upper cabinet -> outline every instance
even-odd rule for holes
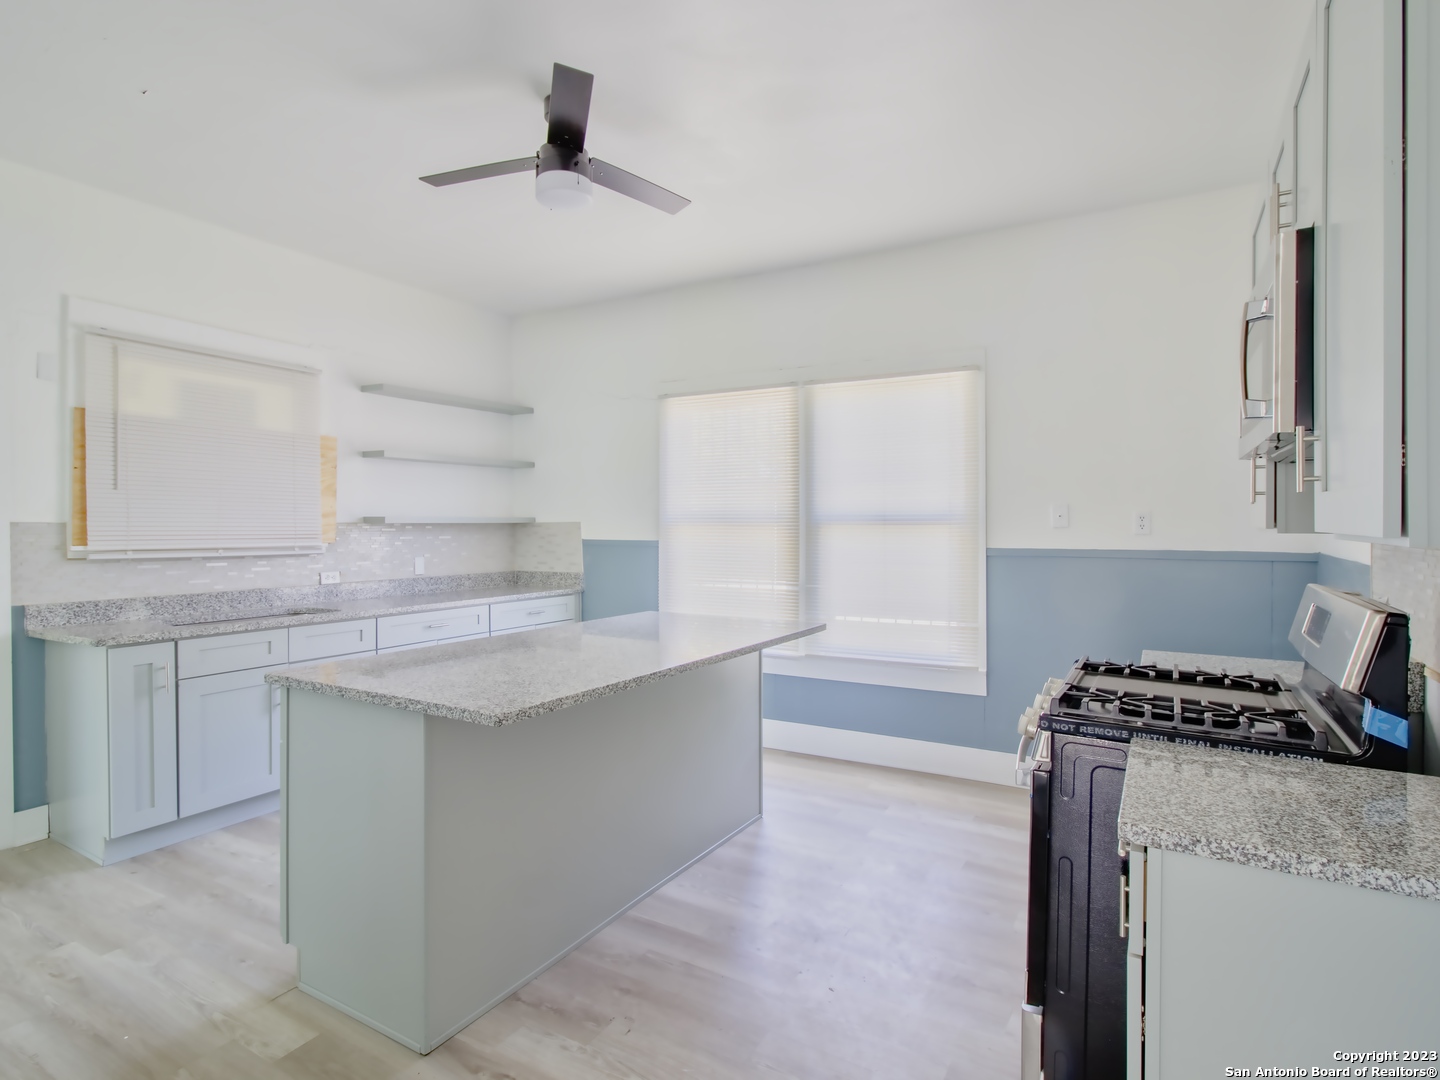
[[[1247,419],[1242,430],[1242,456],[1259,447],[1256,469],[1266,471],[1267,524],[1283,531],[1314,531],[1377,539],[1401,537],[1406,531],[1405,419],[1406,399],[1405,296],[1406,220],[1405,153],[1407,0],[1319,0],[1290,89],[1278,138],[1267,166],[1267,198],[1257,216],[1253,247],[1253,315],[1272,315],[1274,398],[1291,394],[1304,401],[1291,419],[1279,408],[1261,422]],[[1260,427],[1272,433],[1259,442]]]
[[[1324,425],[1320,446],[1322,481],[1315,495],[1315,526],[1318,531],[1376,538],[1396,538],[1403,531],[1404,349],[1404,175],[1404,5],[1403,0],[1327,0],[1317,17],[1326,89],[1322,229],[1317,230],[1324,270],[1317,313],[1320,342],[1317,385]]]

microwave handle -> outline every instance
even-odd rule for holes
[[[1249,307],[1248,303],[1242,306],[1242,332],[1239,355],[1239,378],[1241,417],[1242,421],[1247,418],[1246,402],[1248,398],[1248,370],[1247,366],[1248,348],[1248,338],[1251,322],[1249,315]]]

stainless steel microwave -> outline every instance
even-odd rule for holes
[[[1244,304],[1239,369],[1240,411],[1239,458],[1249,459],[1251,502],[1264,495],[1267,527],[1283,532],[1313,532],[1313,485],[1320,483],[1318,441],[1315,431],[1315,344],[1314,229],[1285,226],[1274,231],[1274,271],[1266,293]]]
[[[1314,229],[1280,228],[1277,233],[1274,282],[1265,296],[1246,302],[1243,315],[1240,366],[1241,427],[1240,457],[1251,457],[1273,436],[1293,438],[1297,427],[1314,432]]]

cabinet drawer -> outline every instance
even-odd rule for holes
[[[311,660],[374,652],[376,619],[365,619],[289,628],[288,635],[289,662],[295,664]]]
[[[272,630],[179,640],[177,644],[179,678],[188,678],[268,666],[282,665],[288,661],[288,633],[285,628]]]
[[[376,643],[379,649],[430,642],[485,633],[489,631],[489,605],[473,606],[382,617],[377,620]]]
[[[178,771],[179,817],[184,817],[279,789],[281,690],[265,683],[264,676],[270,668],[224,673],[185,680],[179,687],[178,714]]]
[[[429,640],[377,649],[378,653],[390,653],[425,648],[442,644],[448,644],[492,636],[487,632],[459,636],[442,640]]]
[[[491,605],[491,622],[490,627],[492,631],[505,631],[556,622],[574,620],[577,598],[573,595],[526,601],[516,601]]]

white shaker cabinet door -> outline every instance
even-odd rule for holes
[[[281,690],[265,683],[264,675],[274,667],[185,679],[180,685],[179,708],[179,815],[183,817],[273,791],[280,787]]]
[[[110,834],[112,839],[175,820],[178,816],[176,758],[176,702],[175,651],[173,642],[108,649],[110,809]]]
[[[1402,0],[1328,0],[1321,10],[1326,79],[1325,204],[1321,242],[1324,290],[1320,316],[1323,358],[1318,387],[1323,404],[1322,451],[1325,482],[1315,494],[1315,531],[1376,538],[1399,537],[1402,528],[1403,298],[1403,140]]]

